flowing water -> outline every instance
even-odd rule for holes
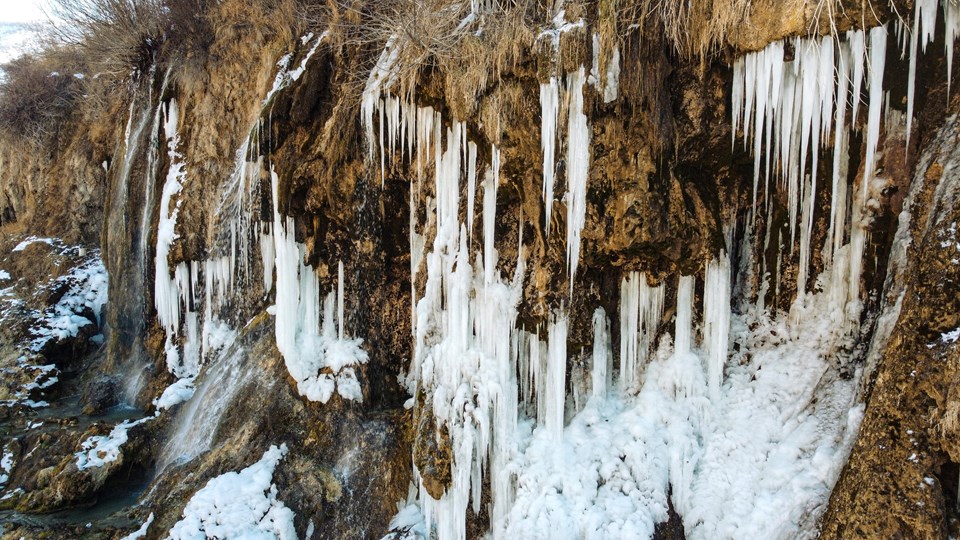
[[[193,397],[182,406],[172,423],[170,435],[159,456],[157,470],[161,472],[172,464],[186,463],[209,449],[220,424],[224,411],[241,389],[252,382],[260,371],[257,362],[239,342],[235,342],[217,359],[208,364],[200,376],[200,383]]]

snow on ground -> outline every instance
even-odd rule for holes
[[[948,344],[957,342],[960,337],[960,327],[952,331],[941,334],[941,343]]]
[[[297,536],[294,527],[294,513],[277,498],[277,488],[271,482],[275,467],[287,452],[286,444],[279,446],[271,446],[259,461],[239,472],[229,472],[212,479],[190,499],[183,512],[183,519],[174,525],[167,538],[171,540],[213,538],[230,538],[295,540]]]
[[[97,253],[68,274],[57,279],[57,283],[71,283],[70,288],[56,304],[43,311],[38,322],[31,330],[33,337],[29,345],[30,351],[39,352],[50,340],[58,340],[76,336],[80,328],[99,321],[100,313],[107,300],[108,286],[108,278],[105,266]],[[89,309],[97,320],[92,321],[83,314]]]
[[[1,372],[15,372],[21,376],[31,371],[33,375],[33,381],[24,384],[14,395],[12,399],[0,400],[0,405],[9,407],[20,405],[36,408],[49,406],[46,401],[35,401],[29,398],[30,393],[35,390],[41,390],[51,387],[59,381],[58,375],[59,371],[54,364],[42,365],[31,365],[26,356],[20,356],[16,362],[16,366],[5,368]]]
[[[13,467],[13,461],[14,455],[12,451],[8,449],[9,445],[5,447],[3,453],[2,458],[0,458],[0,487],[4,487],[9,478],[9,475]]]
[[[20,252],[27,248],[30,245],[34,243],[44,243],[51,246],[55,246],[58,242],[57,239],[51,238],[46,238],[31,236],[22,241],[16,246],[12,250],[12,252]]]
[[[421,512],[420,508],[415,501],[409,503],[401,504],[397,514],[391,520],[389,524],[389,533],[384,536],[383,540],[424,540],[428,538],[424,522],[424,517]]]
[[[153,522],[155,518],[154,514],[151,512],[146,520],[139,529],[123,537],[121,540],[137,540],[146,537],[148,530],[150,526]]]
[[[82,451],[75,453],[77,460],[77,469],[82,470],[95,467],[101,467],[116,460],[119,456],[121,447],[128,439],[128,430],[153,418],[147,417],[134,421],[128,420],[116,425],[108,435],[91,437],[82,443]]]

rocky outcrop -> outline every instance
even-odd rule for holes
[[[877,369],[860,434],[848,464],[831,499],[830,509],[822,526],[822,538],[868,538],[885,537],[942,538],[957,534],[957,513],[958,451],[955,445],[957,398],[953,388],[957,379],[958,352],[956,333],[959,326],[957,289],[960,276],[956,227],[960,214],[957,204],[958,178],[949,171],[958,158],[956,104],[954,98],[951,115],[925,147],[913,179],[919,190],[908,210],[911,225],[906,240],[906,266],[901,269],[902,293],[894,300],[900,312]]]

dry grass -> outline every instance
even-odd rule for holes
[[[617,12],[624,26],[636,26],[643,29],[651,18],[659,23],[665,36],[672,45],[679,56],[686,58],[709,58],[726,43],[728,35],[747,20],[751,5],[751,0],[643,0],[618,7]]]
[[[437,69],[448,79],[452,96],[472,96],[530,50],[534,35],[532,20],[540,6],[533,0],[508,0],[490,1],[480,13],[471,15],[471,3],[446,0],[323,0],[305,3],[302,14],[313,26],[330,30],[339,47],[357,50],[360,56],[352,67],[351,78],[358,94],[363,87],[388,41],[399,54],[392,66],[393,92],[404,95],[414,88],[423,73]]]

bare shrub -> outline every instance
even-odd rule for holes
[[[151,65],[162,42],[167,24],[168,11],[164,0],[51,0],[51,13],[58,22],[54,24],[54,32],[63,43],[75,46],[84,51],[91,67],[99,74],[117,80],[135,77],[144,72]]]
[[[80,59],[75,52],[65,48],[48,49],[37,55],[25,55],[3,66],[5,74],[0,81],[0,126],[6,133],[39,141],[46,140],[56,134],[72,113],[82,93],[82,74],[76,71]]]

